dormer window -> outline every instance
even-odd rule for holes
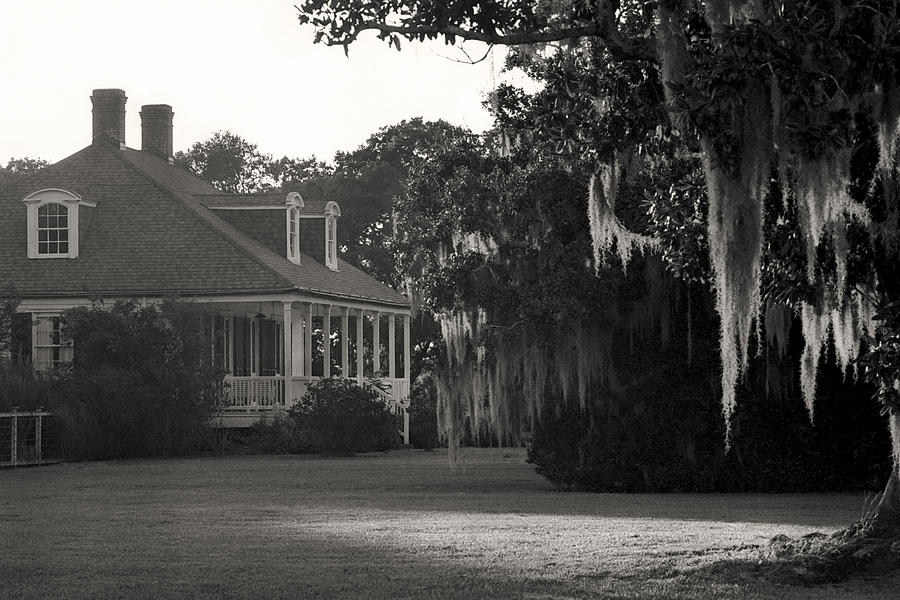
[[[291,207],[288,212],[288,254],[289,258],[295,259],[299,258],[299,209]]]
[[[288,259],[296,264],[300,264],[300,210],[303,206],[303,200],[299,193],[292,192],[287,195],[285,203],[287,208],[286,213],[286,240],[287,244],[286,253]]]
[[[38,255],[54,256],[59,255],[68,255],[69,249],[68,207],[63,204],[52,202],[38,207],[38,246],[37,251]]]
[[[24,199],[27,212],[27,258],[74,258],[78,257],[79,226],[78,211],[79,205],[94,206],[94,204],[85,202],[74,193],[59,189],[46,189],[32,193]]]
[[[332,201],[327,203],[325,209],[325,263],[327,267],[333,270],[337,270],[338,266],[337,259],[337,219],[340,215],[340,209],[336,203]]]

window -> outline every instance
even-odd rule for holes
[[[336,240],[336,217],[332,216],[328,216],[326,219],[326,264],[330,269],[337,269]]]
[[[337,219],[341,214],[339,206],[334,201],[329,201],[325,207],[325,263],[331,270],[337,270],[338,266],[337,257]]]
[[[300,210],[304,205],[302,198],[298,192],[292,192],[287,195],[285,202],[286,210],[286,257],[293,263],[300,264],[301,243],[300,236],[301,232],[300,223]]]
[[[288,258],[295,262],[299,262],[300,248],[299,239],[300,231],[299,208],[293,207],[288,210]]]
[[[59,189],[45,189],[31,194],[24,199],[27,213],[27,258],[74,258],[78,257],[79,205],[94,207],[93,203],[86,202],[73,193]]]
[[[64,205],[56,203],[43,204],[38,209],[38,224],[37,228],[38,238],[37,255],[68,255],[69,249],[69,229],[68,208]]]
[[[36,371],[49,371],[63,364],[71,362],[73,355],[73,347],[70,341],[63,337],[61,331],[61,317],[55,316],[35,315],[33,323],[34,328],[33,347],[34,366]]]

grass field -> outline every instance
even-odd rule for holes
[[[340,458],[300,457],[237,457],[73,463],[39,468],[0,471],[0,598],[465,598],[546,598],[736,598],[880,599],[900,597],[900,576],[856,578],[839,585],[808,587],[779,586],[743,574],[756,560],[758,546],[777,533],[796,535],[839,528],[860,516],[863,495],[611,495],[556,492],[526,464],[521,450],[467,450],[458,470],[450,472],[444,452],[405,451]]]

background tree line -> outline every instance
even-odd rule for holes
[[[707,209],[705,184],[697,152],[668,125],[651,72],[628,65],[610,65],[600,79],[564,58],[512,53],[508,64],[545,83],[541,91],[531,94],[503,85],[495,91],[496,130],[480,136],[446,123],[412,119],[376,132],[357,150],[338,153],[331,164],[316,159],[274,158],[230,131],[219,132],[177,154],[176,162],[224,191],[242,193],[288,188],[345,206],[338,237],[344,258],[385,282],[408,290],[421,311],[413,329],[415,375],[422,375],[414,390],[414,439],[433,446],[437,422],[445,441],[530,440],[530,454],[539,471],[561,486],[622,491],[867,489],[886,476],[887,443],[868,387],[847,382],[830,370],[823,373],[853,404],[824,399],[816,426],[804,421],[796,366],[804,347],[798,329],[779,354],[761,345],[741,388],[731,453],[722,448],[723,425],[717,406],[717,317],[706,285],[711,279],[703,214]],[[623,271],[623,255],[598,253],[591,234],[586,193],[597,153],[626,138],[649,139],[645,152],[629,163],[616,206],[616,217],[632,229],[645,231],[659,241],[652,256],[635,255]],[[575,84],[624,104],[593,128],[584,128],[583,115],[593,109],[586,97],[569,93]],[[39,168],[43,161],[10,161],[11,172]],[[547,108],[562,99],[570,105],[567,114]],[[784,278],[772,277],[771,287],[785,294]],[[494,418],[499,429],[484,428]]]

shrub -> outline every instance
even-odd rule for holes
[[[433,449],[441,446],[437,425],[437,414],[436,410],[437,404],[435,382],[431,372],[424,372],[416,378],[411,388],[409,413],[410,425],[410,442],[413,447],[423,449]]]
[[[880,422],[877,403],[871,399],[872,389],[847,381],[835,367],[821,366],[815,425],[810,423],[796,383],[783,395],[766,393],[767,373],[759,358],[751,367],[739,391],[737,409],[733,417],[731,450],[724,450],[724,424],[718,408],[717,388],[696,385],[703,380],[703,365],[664,365],[658,377],[646,377],[640,389],[630,389],[627,396],[598,399],[585,415],[577,405],[564,408],[558,413],[548,409],[536,425],[529,444],[529,458],[538,472],[559,487],[608,492],[810,492],[876,489],[883,486],[890,468],[888,438]]]
[[[725,425],[721,414],[717,320],[708,304],[694,303],[691,334],[692,350],[690,360],[682,350],[687,346],[686,322],[675,320],[668,348],[652,338],[633,340],[634,350],[620,352],[613,362],[619,383],[625,383],[588,401],[584,414],[577,405],[544,413],[535,427],[529,447],[529,459],[540,473],[558,486],[597,491],[634,492],[794,492],[880,489],[890,471],[890,442],[871,387],[846,379],[832,359],[820,365],[814,424],[810,420],[801,396],[797,365],[804,346],[798,327],[794,327],[783,356],[766,348],[751,359],[737,392],[737,407],[732,419],[730,451],[724,449]],[[559,406],[560,398],[547,397],[545,406]],[[628,348],[629,339],[622,339],[619,347]]]
[[[287,412],[296,424],[300,445],[319,452],[363,452],[382,451],[399,447],[400,439],[396,416],[391,414],[378,392],[369,387],[361,387],[348,380],[334,378],[323,380],[310,386],[302,400]]]
[[[143,307],[132,301],[107,306],[100,303],[67,311],[64,316],[64,334],[73,340],[76,350],[73,364],[63,383],[69,391],[67,402],[53,409],[62,420],[69,454],[75,458],[99,458],[176,455],[196,448],[215,411],[222,388],[222,374],[212,363],[209,341],[203,330],[202,320],[186,304],[170,301]]]
[[[248,453],[271,454],[288,454],[301,453],[309,450],[304,445],[295,419],[291,418],[287,413],[280,412],[263,417],[249,428],[241,437],[244,451]]]
[[[19,300],[15,291],[8,287],[0,290],[0,356],[4,355],[10,351],[11,341],[11,331],[16,310],[19,304]]]
[[[0,359],[0,412],[10,411],[13,407],[23,411],[42,409],[49,409],[60,404],[65,388],[60,385],[55,376],[46,376],[35,373],[30,363],[22,363]]]

